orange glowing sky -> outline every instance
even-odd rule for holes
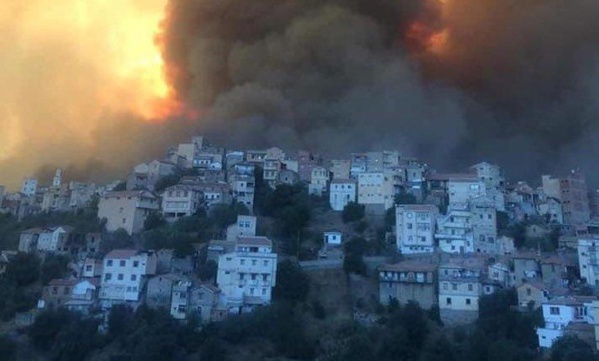
[[[93,148],[94,134],[101,126],[116,117],[129,122],[156,121],[177,110],[177,104],[171,100],[169,87],[163,75],[163,62],[155,38],[159,32],[167,0],[0,0],[0,46],[2,50],[0,75],[0,184],[15,171],[14,159],[22,157],[20,173],[33,172],[38,165],[59,160],[76,161]],[[74,139],[81,150],[82,156],[55,149],[62,143],[73,143]],[[1,163],[12,159],[10,167]]]

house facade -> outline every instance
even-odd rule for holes
[[[396,245],[399,252],[403,254],[430,253],[434,252],[435,244],[434,236],[436,228],[436,219],[438,215],[438,207],[434,205],[397,205],[395,209],[396,219]]]
[[[378,268],[379,280],[379,299],[381,304],[387,305],[391,300],[396,299],[402,306],[411,301],[416,302],[424,309],[429,309],[437,304],[438,300],[436,296],[436,264],[428,260],[411,260],[389,265],[384,265]]]
[[[147,277],[155,274],[157,265],[156,255],[150,251],[127,250],[114,250],[107,254],[104,259],[101,286],[100,299],[104,307],[110,307],[114,304],[130,302],[134,303],[140,301],[143,287],[147,281]]]
[[[137,233],[143,229],[145,220],[152,211],[156,211],[160,209],[160,204],[158,198],[148,191],[132,191],[110,192],[101,197],[98,206],[98,219],[106,219],[106,230],[111,231],[115,231],[121,228],[131,235]]]
[[[342,211],[348,203],[356,201],[357,191],[357,184],[354,180],[344,179],[335,179],[330,183],[329,201],[331,208],[336,211]]]
[[[265,237],[238,237],[234,252],[219,255],[217,277],[217,286],[223,293],[228,308],[233,312],[237,313],[245,311],[250,311],[257,306],[270,304],[272,294],[272,289],[276,284],[277,254],[273,252],[271,241]]]

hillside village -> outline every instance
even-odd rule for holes
[[[25,179],[19,192],[7,192],[0,185],[0,273],[7,277],[17,264],[37,264],[42,277],[19,282],[13,304],[0,303],[2,318],[11,330],[35,326],[37,317],[52,310],[66,309],[98,321],[99,332],[110,333],[110,313],[125,306],[131,309],[163,309],[181,324],[197,322],[201,329],[247,314],[257,313],[272,304],[276,293],[292,292],[301,286],[284,278],[303,273],[312,281],[310,309],[331,314],[343,306],[326,298],[342,288],[350,319],[365,326],[376,323],[382,308],[418,306],[446,329],[460,329],[481,321],[481,305],[494,295],[513,294],[510,312],[541,317],[534,329],[537,354],[542,355],[563,337],[574,336],[596,351],[599,347],[599,191],[588,188],[584,175],[577,171],[540,176],[536,185],[508,180],[499,166],[484,161],[453,173],[439,173],[420,160],[391,150],[348,154],[346,158],[332,159],[308,151],[288,152],[278,148],[262,150],[229,150],[213,144],[200,135],[167,150],[164,157],[134,166],[125,179],[101,185],[70,180],[60,168],[49,185],[32,178]]]

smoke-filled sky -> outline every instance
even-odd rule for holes
[[[31,0],[22,2],[0,0],[0,42],[2,62],[0,69],[0,181],[15,186],[25,176],[53,166],[67,167],[81,178],[122,177],[126,168],[141,160],[159,155],[170,142],[184,141],[193,131],[207,134],[229,147],[248,146],[260,148],[276,145],[334,153],[393,147],[423,158],[442,168],[461,167],[482,159],[498,162],[514,177],[528,177],[542,171],[562,172],[577,165],[595,176],[599,139],[599,2],[589,0],[253,0]]]

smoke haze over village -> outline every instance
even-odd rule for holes
[[[599,96],[599,5],[596,1],[474,0],[304,0],[221,1],[215,0],[89,1],[55,1],[37,0],[18,3],[2,0],[8,11],[0,12],[4,65],[0,73],[3,106],[0,111],[0,173],[3,181],[15,186],[26,176],[59,166],[75,177],[99,179],[121,175],[136,162],[160,155],[168,144],[187,138],[192,133],[204,133],[227,147],[278,147],[313,150],[334,154],[371,149],[395,148],[426,160],[440,169],[465,166],[482,159],[499,163],[515,178],[579,166],[596,181],[599,174],[591,158],[598,153]]]

